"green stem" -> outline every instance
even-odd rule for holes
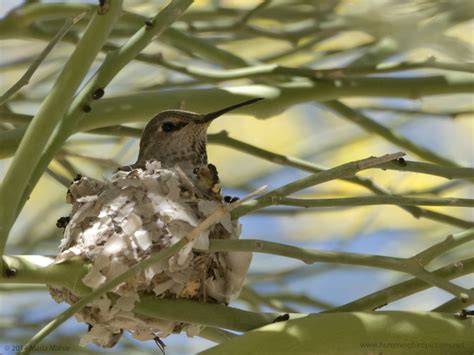
[[[433,175],[446,178],[447,179],[474,179],[474,168],[450,166],[437,165],[428,163],[411,161],[404,160],[402,161],[395,161],[383,164],[379,167],[384,170],[392,170],[408,172],[413,172],[426,174]]]
[[[276,243],[259,240],[213,240],[209,247],[209,251],[248,251],[265,253],[298,259],[308,264],[318,262],[328,262],[349,265],[368,266],[375,267],[408,273],[424,281],[440,288],[467,302],[474,300],[474,291],[469,290],[449,282],[424,269],[418,262],[411,258],[399,258],[365,254],[335,252],[312,250]]]
[[[222,343],[231,339],[237,336],[239,336],[238,335],[228,331],[223,330],[223,329],[211,327],[206,327],[200,331],[199,336],[208,340],[212,341],[216,343]]]
[[[419,355],[464,354],[469,354],[474,347],[474,340],[472,336],[472,320],[467,317],[461,317],[448,313],[393,311],[381,311],[377,312],[356,312],[313,314],[296,319],[291,318],[285,322],[277,322],[251,332],[199,353],[203,355],[211,355],[270,354],[415,354]]]
[[[226,131],[217,134],[209,135],[209,142],[226,146],[280,165],[289,166],[310,172],[315,173],[323,171],[328,169],[311,162],[294,157],[275,153],[269,151],[229,137]],[[473,222],[467,221],[440,213],[413,206],[399,206],[417,218],[423,217],[462,228],[469,228],[474,226]],[[452,167],[445,168],[426,163],[418,163],[423,165],[423,168],[413,162],[409,161],[402,165],[398,160],[381,165],[387,169],[387,166],[400,166],[401,171],[405,171],[417,169],[421,172],[437,175],[441,174],[453,177],[459,175],[448,173],[449,170],[454,170],[458,173],[465,174],[465,170],[470,168],[456,168]],[[354,176],[349,178],[343,178],[343,180],[364,187],[378,195],[391,196],[390,191],[372,181],[370,178]],[[458,172],[457,169],[463,170]]]
[[[0,105],[2,105],[6,102],[24,86],[28,84],[31,78],[42,63],[48,55],[61,40],[74,24],[81,20],[85,13],[85,12],[72,19],[68,18],[64,24],[57,33],[39,55],[35,59],[21,78],[0,97]]]
[[[260,240],[244,239],[246,240],[211,240],[208,252],[227,251],[255,252],[282,256],[299,260],[307,264],[312,264],[318,262],[326,262],[347,265],[352,265],[374,267],[404,272],[402,263],[407,259],[374,255],[354,253],[314,250],[277,243]]]
[[[460,116],[466,115],[470,116],[474,115],[474,111],[469,109],[463,110],[448,111],[444,110],[439,112],[434,111],[430,111],[419,109],[412,109],[397,107],[388,106],[372,105],[366,105],[357,108],[360,110],[364,110],[386,112],[392,112],[398,114],[404,115],[425,116],[439,117],[446,118],[450,118],[454,119]]]
[[[0,21],[0,34],[7,38],[14,37],[31,37],[49,40],[50,36],[46,33],[42,32],[38,29],[34,30],[29,29],[28,26],[32,25],[35,21],[40,21],[46,18],[60,18],[66,16],[72,16],[91,8],[91,5],[85,4],[71,4],[67,3],[47,4],[40,3],[31,5],[23,6],[19,10],[7,15],[4,21]],[[227,67],[242,67],[252,64],[245,60],[198,37],[186,33],[176,28],[169,28],[163,33],[162,40],[185,52],[191,52],[203,58]],[[137,26],[141,26],[148,18],[134,13],[124,11],[121,21],[132,27]],[[64,38],[73,44],[76,40],[73,36]],[[106,45],[103,49],[106,50],[115,49],[115,47]],[[172,2],[169,5],[174,6]]]
[[[313,207],[336,207],[359,206],[382,205],[416,206],[420,205],[429,206],[469,207],[474,207],[474,199],[449,198],[421,197],[391,196],[361,196],[357,197],[341,198],[317,199],[309,199],[283,198],[278,201],[279,205],[291,206],[308,208]]]
[[[436,258],[449,250],[450,250],[466,243],[474,241],[474,228],[471,228],[465,231],[447,236],[444,240],[417,254],[413,258],[422,265],[426,265]]]
[[[437,277],[435,274],[424,269],[422,266],[415,261],[411,265],[408,263],[406,272],[407,272],[420,279],[447,292],[448,292],[460,299],[464,303],[471,303],[474,299],[474,290],[470,290],[463,287],[461,287],[442,278]]]
[[[474,65],[472,62],[459,64],[460,63],[454,63],[435,61],[430,59],[422,62],[408,62],[394,63],[382,65],[378,64],[376,65],[364,66],[346,67],[317,70],[317,71],[321,77],[330,77],[334,75],[355,75],[378,74],[413,70],[428,69],[436,69],[469,73],[474,73]]]
[[[90,288],[86,286],[82,283],[82,278],[88,273],[88,266],[84,259],[78,257],[63,263],[54,263],[55,258],[51,257],[35,255],[29,255],[9,256],[5,255],[1,260],[5,270],[12,270],[15,276],[7,277],[5,271],[0,278],[0,283],[5,284],[41,284],[45,285],[50,284],[63,286],[69,289],[76,294],[85,294],[90,292]]]
[[[293,167],[314,173],[323,171],[328,169],[311,162],[300,159],[295,157],[274,153],[229,137],[225,131],[209,135],[209,142],[212,144],[220,144],[269,161],[278,164]],[[385,169],[389,169],[404,171],[412,171],[451,178],[458,178],[470,176],[472,169],[468,168],[444,167],[431,164],[408,161],[401,163],[398,160],[380,165]],[[473,222],[464,220],[441,213],[413,206],[399,206],[408,212],[415,218],[425,218],[463,228],[469,228],[474,226]],[[364,187],[378,195],[391,196],[390,191],[372,181],[370,178],[354,176],[347,178],[343,178],[343,180]],[[139,137],[141,134],[141,130],[135,128],[120,126],[110,126],[87,131],[90,133],[120,135]],[[19,139],[22,131],[18,129],[10,131],[7,135],[0,133],[0,147],[4,148],[3,152],[7,151],[14,146],[14,142]],[[28,118],[21,115],[20,119],[26,121]]]
[[[354,123],[370,133],[374,133],[382,137],[388,141],[411,152],[428,161],[430,161],[436,164],[448,166],[458,166],[457,163],[415,143],[408,139],[394,132],[390,129],[363,114],[336,100],[332,100],[324,103],[324,104],[344,118]]]
[[[375,310],[393,302],[429,288],[431,284],[416,278],[414,278],[386,288],[345,304],[326,311],[324,312],[340,312],[370,310]],[[470,274],[474,271],[474,258],[470,258],[458,262],[452,263],[431,272],[435,276],[442,279],[449,280]],[[474,303],[473,298],[467,302],[462,303],[467,307]]]
[[[54,259],[49,257],[27,255],[29,256],[3,256],[5,268],[16,272],[14,276],[8,277],[4,274],[0,276],[0,284],[52,284],[66,287],[79,295],[88,295],[90,289],[82,284],[82,279],[88,270],[86,262],[79,258],[60,264],[52,264]],[[330,262],[351,265],[392,268],[406,259],[350,253],[344,253],[310,250],[274,243],[256,240],[223,241],[219,240],[212,240],[209,251],[244,251],[267,252],[273,254],[295,258],[307,262]],[[414,278],[389,287],[339,307],[333,308],[327,312],[363,310],[371,310],[429,288],[429,284],[421,280]],[[150,309],[157,306],[156,313],[166,312],[160,318],[193,322],[221,327],[223,324],[215,324],[193,318],[178,318],[181,317],[193,317],[193,312],[181,312],[181,302],[194,302],[181,300],[166,300],[172,302],[176,302],[177,306],[170,308],[165,300],[160,299],[148,300],[154,304]],[[449,280],[470,274],[474,271],[474,258],[471,258],[455,262],[431,272],[436,278]],[[203,315],[207,312],[213,314],[212,307],[217,307],[217,305],[207,305],[212,308],[202,309]],[[462,304],[467,308],[474,300],[470,299]],[[396,270],[405,272],[408,270]],[[144,308],[143,312],[149,312]]]
[[[432,308],[432,312],[436,312],[453,313],[461,311],[467,308],[467,305],[458,298],[452,298],[452,299],[444,303],[433,309]]]
[[[279,315],[276,313],[263,313],[251,312],[218,304],[214,304],[202,303],[194,301],[169,299],[158,299],[152,296],[145,296],[139,301],[135,307],[134,312],[145,315],[173,321],[199,324],[207,326],[229,329],[243,332],[251,330],[270,323]]]
[[[367,169],[376,167],[380,164],[384,163],[388,161],[395,160],[404,155],[403,153],[397,153],[393,154],[389,154],[381,157],[374,157],[347,163],[331,169],[316,173],[302,179],[297,180],[272,191],[234,210],[232,215],[235,219],[252,212],[273,205],[278,204],[280,199],[286,196],[309,187],[333,180],[354,175],[358,172]]]
[[[290,291],[288,292],[283,292],[267,293],[261,294],[261,297],[266,299],[295,304],[309,306],[316,308],[323,309],[327,309],[333,307],[329,302],[323,301],[319,299],[315,299],[305,294],[294,293]]]
[[[254,97],[262,97],[266,99],[251,107],[243,108],[238,113],[247,114],[251,113],[261,118],[271,117],[293,105],[310,101],[325,101],[344,97],[367,96],[392,96],[414,98],[431,95],[463,93],[471,91],[474,81],[466,79],[451,79],[439,76],[418,78],[362,78],[330,80],[320,80],[313,82],[299,82],[284,84],[277,87],[262,85],[237,86],[224,88],[196,89],[177,89],[173,90],[149,92],[103,99],[94,104],[93,110],[75,127],[75,131],[86,131],[98,128],[136,121],[147,121],[158,112],[172,107],[178,102],[185,102],[188,110],[198,112],[210,112],[215,109]],[[0,157],[6,158],[14,153],[17,140],[22,134],[16,130],[0,134]],[[442,165],[453,166],[452,162],[446,165],[443,160]]]

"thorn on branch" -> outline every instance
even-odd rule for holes
[[[283,314],[275,318],[272,322],[273,323],[275,323],[283,321],[288,321],[290,317],[289,314],[285,313],[287,314]]]
[[[399,153],[387,154],[383,155],[385,156],[377,157],[372,157],[359,161],[358,164],[359,169],[366,169],[380,164],[399,159],[400,158],[406,154],[402,152],[397,152]]]
[[[154,25],[154,20],[151,18],[147,19],[145,22],[146,30],[147,30],[151,29]]]
[[[376,310],[381,308],[387,305],[388,305],[388,303],[384,303],[379,305],[378,305],[373,308],[372,307],[372,311],[376,311]]]
[[[397,159],[397,161],[399,165],[404,167],[408,165],[407,164],[404,158],[402,157],[401,157]]]
[[[103,88],[99,88],[97,89],[96,89],[92,95],[92,97],[94,100],[98,100],[98,99],[102,98],[105,93],[104,89]]]
[[[99,6],[97,12],[99,15],[103,15],[106,14],[110,7],[110,0],[99,0]]]
[[[17,270],[15,268],[11,268],[7,266],[3,269],[3,273],[4,277],[8,278],[12,278],[12,277],[16,276]]]
[[[92,109],[90,105],[86,104],[84,106],[83,104],[82,111],[86,113],[92,112],[91,111]]]
[[[468,319],[466,318],[470,317],[474,316],[474,310],[462,309],[459,314],[459,318],[462,319]]]

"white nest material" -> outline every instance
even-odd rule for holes
[[[158,162],[149,162],[145,169],[135,169],[129,172],[119,171],[108,181],[102,182],[87,178],[78,179],[71,185],[69,199],[73,206],[72,213],[61,243],[57,263],[62,262],[76,256],[82,256],[91,261],[91,268],[82,281],[94,290],[146,257],[176,243],[214,211],[222,202],[195,193],[177,169],[163,169]],[[121,297],[114,302],[105,295],[81,310],[76,316],[79,321],[90,324],[92,328],[81,340],[82,345],[91,342],[104,346],[113,346],[119,339],[123,330],[129,331],[137,338],[143,340],[165,337],[174,332],[185,330],[190,337],[199,334],[200,326],[158,319],[134,314],[133,309],[141,294],[153,294],[157,297],[189,299],[212,303],[227,303],[239,295],[251,260],[251,253],[238,252],[218,253],[207,253],[210,238],[221,239],[237,239],[240,235],[240,226],[227,215],[220,222],[202,233],[176,255],[151,267],[112,290]],[[74,303],[78,298],[70,290],[50,286],[51,293],[57,302]]]

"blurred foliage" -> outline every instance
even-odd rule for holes
[[[469,0],[268,0],[262,1],[200,0],[195,2],[172,27],[187,38],[180,41],[167,32],[152,43],[120,72],[106,88],[106,98],[157,93],[186,89],[227,88],[251,96],[260,89],[245,89],[250,85],[274,87],[330,82],[337,86],[340,79],[387,78],[387,86],[395,78],[415,78],[421,83],[434,75],[446,81],[447,89],[434,96],[422,94],[413,97],[385,95],[385,85],[370,95],[354,86],[348,94],[332,95],[328,100],[341,99],[346,105],[427,151],[438,155],[454,166],[472,166],[474,159],[472,86],[462,90],[456,87],[458,81],[473,79],[474,3]],[[395,204],[375,206],[302,209],[272,207],[242,219],[244,236],[314,248],[408,257],[442,240],[445,236],[462,230],[461,226],[431,218],[417,218]],[[230,137],[276,154],[298,158],[326,167],[332,167],[351,161],[398,151],[406,152],[409,160],[433,162],[439,164],[372,130],[329,109],[325,101],[314,100],[306,99],[286,104],[285,97],[268,97],[267,106],[282,104],[285,110],[264,120],[241,114],[231,114],[213,123],[210,129],[211,136],[225,130]],[[81,132],[70,136],[35,188],[12,231],[7,247],[7,254],[54,254],[62,233],[54,226],[57,218],[70,212],[65,202],[66,183],[78,173],[96,178],[109,177],[116,167],[134,162],[137,152],[137,134],[95,134]],[[248,286],[238,303],[253,310],[317,312],[352,300],[400,281],[401,274],[387,271],[367,272],[352,279],[353,268],[335,264],[331,267],[301,266],[300,262],[267,255],[255,255]],[[39,1],[1,2],[3,17],[0,21],[1,48],[0,69],[2,94],[17,81],[68,17],[94,1],[70,1],[59,2]],[[86,15],[51,52],[27,85],[0,108],[0,152],[15,130],[22,129],[48,94],[88,20]],[[241,195],[265,183],[272,189],[307,175],[305,171],[263,160],[256,154],[247,154],[223,141],[217,144],[211,139],[209,158],[218,168],[223,185],[229,193]],[[431,197],[473,198],[472,180],[447,180],[438,176],[389,170],[373,169],[359,173],[390,194]],[[99,68],[107,51],[120,45],[141,27],[144,19],[155,14],[165,5],[165,1],[127,0],[124,5],[126,11],[112,32],[108,45],[96,60],[90,74]],[[366,187],[342,180],[335,180],[305,190],[296,196],[307,198],[331,198],[370,195]],[[432,290],[427,297],[409,298],[387,308],[428,310],[449,299],[446,294]],[[288,68],[310,70],[313,77],[286,72],[228,77],[233,69],[258,67],[267,64]],[[472,208],[421,207],[463,221],[466,226],[474,226]],[[23,342],[36,326],[24,320],[16,324],[18,334],[0,338],[0,342]],[[464,247],[442,255],[435,263],[436,268],[473,255]],[[7,320],[22,319],[26,310],[5,291],[1,302],[14,302],[15,308],[2,327],[9,328]],[[176,351],[193,352],[211,343],[191,342],[195,348],[171,341]],[[143,128],[146,118],[130,116],[124,126]],[[58,342],[77,342],[70,330],[57,333]],[[167,101],[170,108],[187,106],[186,98]],[[202,104],[220,108],[220,101],[210,95]],[[12,160],[8,158],[0,162],[1,176],[5,174]],[[472,277],[459,281],[464,287],[472,288]],[[30,303],[27,312],[46,317]],[[347,282],[343,288],[335,292],[335,284]],[[41,304],[53,305],[46,295]],[[366,285],[369,277],[374,285]]]

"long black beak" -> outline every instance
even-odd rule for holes
[[[204,123],[209,122],[222,115],[226,113],[234,110],[244,106],[252,104],[263,99],[264,98],[253,98],[255,99],[248,100],[228,107],[211,113],[205,114],[202,118],[202,120],[199,120],[199,123]]]

